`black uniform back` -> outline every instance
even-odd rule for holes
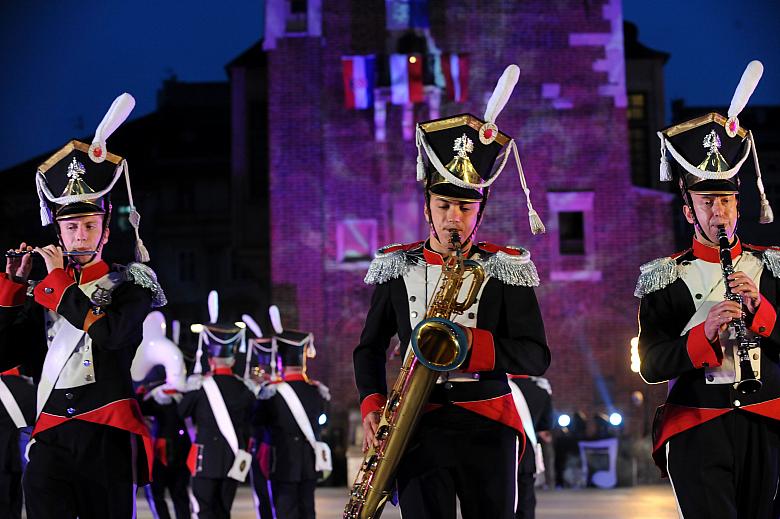
[[[222,435],[209,403],[204,389],[185,393],[178,407],[181,417],[191,417],[197,426],[196,445],[198,452],[194,475],[198,477],[213,478],[225,478],[234,461],[234,455],[229,445]],[[239,378],[231,374],[229,375],[213,375],[233,424],[238,441],[239,448],[246,450],[249,433],[250,416],[256,397]]]
[[[280,394],[276,393],[272,398],[260,402],[260,408],[256,416],[260,423],[268,426],[270,430],[271,450],[269,477],[272,481],[294,482],[318,478],[314,469],[315,463],[313,449],[301,431],[287,404]],[[324,412],[324,400],[316,384],[310,384],[302,380],[287,382],[299,398],[313,429],[316,439],[320,438],[319,416]]]

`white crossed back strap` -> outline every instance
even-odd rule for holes
[[[28,425],[16,400],[8,387],[0,377],[0,401],[10,416],[16,428],[22,428]]]

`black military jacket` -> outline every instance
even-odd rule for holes
[[[523,432],[511,396],[506,374],[542,375],[550,364],[550,352],[547,345],[541,313],[533,288],[538,285],[539,279],[529,253],[523,249],[500,247],[487,243],[481,243],[470,248],[470,259],[479,260],[485,267],[487,275],[477,302],[453,321],[471,328],[474,335],[474,343],[461,369],[477,381],[438,384],[434,389],[429,402],[435,405],[455,404],[510,426]],[[353,353],[355,376],[360,397],[362,415],[381,409],[387,394],[385,366],[388,346],[392,337],[397,334],[404,354],[408,347],[414,324],[424,318],[427,300],[432,297],[433,287],[441,269],[441,257],[420,243],[387,247],[380,251],[369,270],[366,282],[376,285],[360,340]]]
[[[255,417],[255,425],[266,426],[269,433],[271,450],[270,455],[269,480],[289,482],[317,479],[317,473],[314,469],[315,461],[313,449],[303,434],[283,397],[272,389],[270,398],[258,401],[258,407]],[[301,379],[295,380],[289,378],[287,382],[299,398],[308,418],[316,439],[320,440],[319,416],[325,412],[325,401],[317,383],[309,383]]]
[[[201,388],[184,394],[178,405],[178,411],[182,418],[191,417],[197,428],[194,450],[194,475],[198,477],[211,478],[226,478],[232,466],[235,456],[220,430],[205,391]],[[255,395],[240,378],[232,374],[215,374],[213,377],[222,396],[236,434],[239,448],[246,451],[250,430],[250,419],[255,400]]]

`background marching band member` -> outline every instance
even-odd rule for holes
[[[235,375],[233,371],[236,350],[245,348],[245,329],[228,322],[218,322],[219,311],[217,292],[211,291],[208,302],[210,322],[204,325],[200,334],[195,366],[196,373],[188,379],[189,390],[178,405],[179,413],[182,418],[190,417],[198,430],[188,458],[188,465],[192,474],[191,487],[196,501],[193,505],[193,516],[205,519],[216,519],[229,518],[238,483],[245,481],[251,462],[251,456],[247,453],[248,426],[256,394],[242,378]],[[198,374],[205,345],[210,372],[204,376]]]
[[[778,483],[778,463],[780,456],[780,364],[777,353],[780,346],[780,330],[775,324],[780,293],[780,249],[748,246],[737,235],[740,181],[738,173],[751,154],[758,176],[762,223],[772,222],[771,210],[762,189],[759,165],[752,133],[739,125],[738,117],[764,70],[759,62],[750,62],[734,95],[727,117],[713,112],[672,126],[659,133],[662,143],[661,170],[662,180],[671,180],[674,172],[683,196],[685,218],[693,227],[693,247],[669,257],[661,258],[643,265],[635,294],[641,298],[639,311],[641,376],[649,383],[670,382],[666,403],[660,407],[655,417],[653,455],[658,466],[670,476],[681,517],[734,518],[738,517],[769,518]],[[742,302],[725,298],[727,288]]]
[[[450,519],[455,517],[457,495],[464,519],[486,518],[509,519],[515,517],[517,460],[523,448],[523,428],[510,394],[506,373],[542,375],[551,361],[540,310],[533,288],[540,282],[528,250],[474,242],[488,196],[489,186],[501,172],[508,154],[514,154],[525,187],[514,141],[494,123],[511,94],[520,73],[516,65],[508,66],[489,102],[483,120],[469,113],[417,124],[418,150],[418,180],[424,181],[425,217],[431,227],[427,241],[381,248],[366,274],[366,283],[376,285],[360,339],[353,356],[365,436],[364,448],[377,443],[374,437],[387,396],[385,363],[391,337],[397,333],[405,354],[412,354],[409,344],[413,329],[426,317],[426,310],[435,293],[444,260],[454,252],[449,238],[454,231],[461,235],[462,257],[478,261],[484,267],[485,279],[472,306],[451,319],[462,328],[468,353],[459,370],[443,373],[433,390],[419,424],[398,467],[397,486],[403,516]],[[544,227],[527,199],[533,233],[543,232]]]
[[[134,474],[140,485],[148,481],[152,458],[150,437],[135,400],[130,373],[131,362],[142,337],[142,322],[152,307],[165,305],[165,297],[152,270],[141,263],[109,266],[102,259],[103,249],[108,241],[111,212],[110,192],[123,173],[127,177],[127,161],[107,151],[104,140],[124,121],[135,104],[130,94],[123,94],[116,99],[96,131],[92,145],[72,140],[39,166],[36,178],[43,225],[54,224],[58,244],[34,249],[43,257],[48,274],[40,282],[28,282],[32,256],[8,257],[5,274],[0,275],[0,370],[19,364],[32,373],[38,383],[36,421],[28,451],[29,460],[23,480],[28,518],[132,518],[135,504]],[[131,208],[130,223],[135,228],[137,261],[148,261],[148,255],[138,235],[139,216],[134,206],[126,177]],[[32,248],[23,243],[18,250],[24,252]]]
[[[190,474],[187,465],[187,458],[192,444],[184,420],[179,416],[177,406],[186,387],[186,371],[182,354],[175,341],[167,339],[165,318],[161,312],[155,310],[145,318],[143,340],[131,367],[131,376],[139,385],[137,391],[142,413],[151,423],[151,431],[154,443],[154,460],[151,483],[144,490],[154,518],[167,519],[171,517],[165,497],[166,488],[170,495],[177,519],[189,519],[191,515],[189,493]]]
[[[331,470],[326,467],[320,468],[323,446],[320,442],[320,429],[319,418],[325,411],[326,402],[330,400],[329,388],[307,376],[306,361],[315,355],[312,333],[283,328],[277,306],[272,306],[269,311],[274,331],[273,342],[283,366],[282,382],[270,385],[261,395],[260,407],[255,419],[261,425],[267,426],[270,432],[271,455],[269,476],[275,513],[278,518],[311,519],[315,518],[314,497],[319,470]]]
[[[0,519],[21,519],[22,505],[22,483],[23,463],[20,445],[20,433],[22,429],[28,430],[35,420],[35,388],[30,377],[23,376],[18,368],[14,368],[0,373]]]
[[[253,411],[251,433],[248,450],[252,456],[250,479],[253,491],[253,500],[258,519],[274,519],[275,515],[273,509],[270,480],[268,479],[270,466],[270,430],[263,424],[260,414],[262,405],[258,401]],[[262,329],[251,316],[244,314],[242,320],[255,337],[248,337],[247,342],[246,354],[237,356],[237,361],[234,370],[237,375],[248,378],[261,387],[259,398],[263,398],[263,391],[268,385],[281,381],[277,373],[276,362],[277,355],[273,347],[272,337],[263,337]]]

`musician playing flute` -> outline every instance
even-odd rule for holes
[[[749,64],[738,87],[726,117],[713,112],[675,125],[659,133],[662,143],[661,180],[672,180],[673,173],[682,192],[684,217],[693,227],[693,246],[682,252],[643,265],[635,294],[641,298],[639,311],[641,375],[649,383],[669,382],[667,402],[659,408],[654,422],[653,455],[663,474],[669,474],[681,517],[738,518],[770,518],[778,484],[778,461],[780,457],[780,364],[778,357],[780,329],[776,324],[780,279],[780,248],[748,246],[736,235],[740,206],[740,170],[747,161],[755,163],[761,203],[761,223],[772,222],[771,210],[763,190],[753,135],[736,118],[756,85],[763,69],[759,62]]]
[[[514,141],[496,126],[496,117],[510,96],[519,72],[514,64],[505,70],[482,119],[469,113],[417,124],[418,156],[418,180],[424,181],[424,215],[430,228],[428,239],[412,244],[387,246],[379,251],[364,280],[375,287],[365,325],[353,357],[363,419],[364,449],[379,444],[375,436],[381,411],[387,399],[386,356],[391,337],[398,334],[402,355],[413,355],[410,339],[416,326],[426,317],[426,310],[437,291],[437,282],[444,265],[458,247],[462,257],[480,263],[486,274],[473,305],[451,318],[462,332],[466,358],[459,368],[440,373],[398,468],[396,485],[403,517],[455,519],[457,496],[463,519],[487,518],[508,519],[515,517],[517,463],[525,444],[523,427],[511,395],[506,374],[542,375],[551,363],[540,309],[534,291],[540,279],[526,249],[476,242],[476,233],[487,201],[490,183],[500,174],[507,158],[514,155]],[[545,229],[527,201],[535,234]],[[469,280],[465,278],[459,299],[468,291]]]
[[[7,258],[5,273],[0,276],[0,371],[18,365],[32,372],[38,385],[36,415],[23,483],[28,518],[133,518],[135,505],[134,483],[146,484],[152,460],[150,436],[134,397],[129,367],[142,338],[142,324],[150,309],[165,304],[165,297],[153,271],[141,262],[149,260],[140,238],[137,243],[138,263],[110,266],[101,259],[108,240],[111,211],[110,191],[128,169],[123,157],[107,152],[105,140],[131,111],[135,101],[127,93],[116,99],[97,131],[92,145],[72,140],[39,166],[36,178],[43,225],[52,224],[57,238],[55,244],[34,248],[43,259],[48,273],[41,281],[28,280],[32,258],[31,254]],[[132,224],[137,232],[138,218],[127,182]],[[15,252],[31,250],[25,242]],[[65,259],[64,252],[81,252]]]

